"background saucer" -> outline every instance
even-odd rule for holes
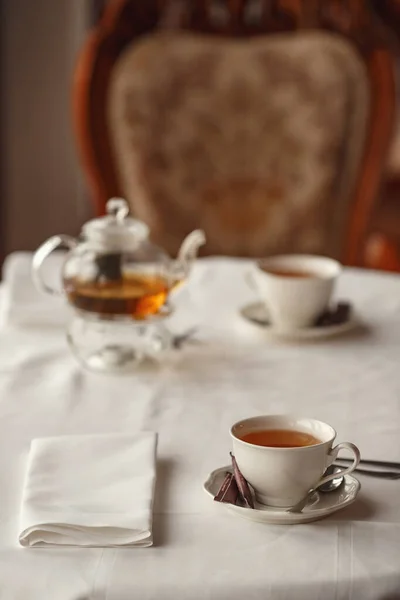
[[[274,336],[285,339],[294,340],[306,340],[319,339],[337,336],[348,332],[360,326],[360,323],[351,311],[349,318],[342,323],[323,326],[311,326],[307,328],[288,330],[282,330],[272,325],[269,319],[268,309],[263,302],[259,301],[247,305],[240,310],[242,317],[254,324],[264,328],[266,332]]]

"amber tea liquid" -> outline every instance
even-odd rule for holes
[[[65,286],[69,301],[77,309],[106,316],[111,315],[125,316],[134,319],[142,319],[157,314],[166,301],[169,290],[167,283],[163,278],[155,276],[136,274],[123,274],[121,279],[109,281],[85,281],[78,278],[66,279]]]
[[[311,434],[294,430],[274,430],[257,430],[249,432],[239,438],[248,443],[261,446],[280,448],[296,448],[315,445],[321,443],[321,441]]]

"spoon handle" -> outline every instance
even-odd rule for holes
[[[186,342],[196,333],[197,329],[196,327],[193,327],[181,334],[175,336],[172,341],[173,348],[179,350],[184,344]]]
[[[375,460],[361,459],[360,463],[358,464],[362,465],[366,465],[378,467],[382,467],[392,469],[390,468],[399,469],[400,471],[400,464],[399,462],[395,462]],[[353,459],[343,458],[341,457],[336,460],[339,462],[343,462],[347,463],[353,461]]]
[[[355,469],[355,473],[372,477],[391,480],[396,480],[400,479],[400,471],[380,471],[364,469],[358,467]],[[344,466],[335,462],[335,466],[341,467]],[[340,476],[340,473],[337,475]]]

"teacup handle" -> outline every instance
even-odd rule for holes
[[[347,468],[343,470],[339,475],[342,476],[349,474],[354,471],[357,467],[360,461],[361,457],[359,449],[354,444],[347,442],[340,443],[331,450],[329,454],[329,459],[328,464],[325,466],[328,467],[336,460],[340,450],[345,449],[350,450],[354,455],[354,459],[352,464]],[[322,485],[338,477],[338,473],[334,473],[324,477],[314,486],[317,488]]]

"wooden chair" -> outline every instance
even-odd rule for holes
[[[398,117],[397,120],[395,134],[384,179],[384,183],[381,195],[372,218],[372,229],[370,240],[367,245],[366,256],[366,265],[372,268],[382,268],[386,270],[400,272],[400,122]],[[388,32],[392,34],[394,55],[397,63],[397,73],[399,73],[400,57],[400,0],[372,0],[374,8],[384,23]]]
[[[175,251],[184,235],[196,226],[205,228],[208,239],[207,253],[258,256],[284,251],[326,253],[352,265],[363,264],[365,243],[369,234],[393,130],[395,115],[394,61],[381,23],[363,0],[144,0],[115,0],[108,3],[102,19],[91,34],[79,58],[74,82],[74,118],[81,159],[98,213],[103,213],[108,198],[121,195],[129,200],[134,215],[150,224],[154,238],[171,252]]]

